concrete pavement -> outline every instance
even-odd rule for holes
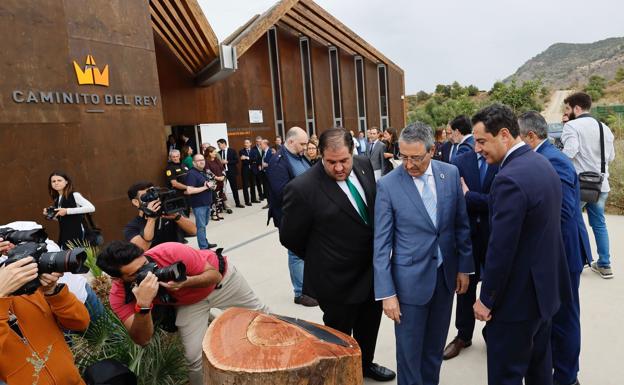
[[[236,210],[231,215],[223,214],[226,220],[208,223],[207,232],[208,240],[226,249],[225,253],[244,275],[251,286],[263,301],[276,313],[322,323],[322,313],[319,308],[307,308],[293,303],[293,294],[288,271],[286,250],[280,245],[278,234],[273,224],[266,225],[267,211],[260,208],[264,203]],[[615,279],[604,280],[588,269],[583,272],[581,280],[581,316],[583,341],[579,379],[582,385],[624,385],[624,355],[618,346],[624,346],[624,334],[619,328],[624,321],[624,263],[618,257],[624,255],[624,240],[618,237],[624,234],[624,216],[609,216],[607,220],[611,241],[611,256]],[[442,364],[440,385],[478,385],[487,383],[485,344],[480,335],[482,324],[478,323],[473,345],[456,358]],[[375,361],[396,371],[395,346],[393,322],[383,316],[377,344]],[[449,331],[448,342],[455,336],[456,331],[452,323]],[[594,254],[595,246],[591,230],[588,226]],[[190,245],[196,246],[196,238],[189,238]],[[377,382],[366,380],[365,384],[374,384]]]

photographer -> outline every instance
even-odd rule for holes
[[[193,158],[192,162],[193,166],[188,173],[186,177],[185,184],[187,185],[186,194],[190,195],[190,201],[195,217],[195,222],[197,230],[197,241],[200,249],[216,248],[217,244],[209,243],[206,237],[206,227],[209,221],[213,197],[213,188],[216,189],[216,181],[212,186],[209,178],[205,171],[205,160],[204,156],[200,154],[196,154]]]
[[[129,222],[124,229],[124,238],[128,241],[133,243],[145,250],[162,243],[167,242],[179,242],[179,230],[190,236],[195,236],[197,232],[195,225],[190,219],[180,214],[163,214],[159,216],[147,216],[144,209],[157,214],[161,208],[161,204],[160,200],[154,200],[148,203],[146,207],[142,207],[141,197],[154,185],[149,182],[137,182],[128,189],[128,197],[133,205],[139,210],[138,215]]]
[[[77,369],[73,364],[73,356],[65,341],[61,328],[79,331],[85,330],[90,322],[87,310],[68,289],[65,285],[57,282],[62,273],[38,274],[38,266],[32,257],[26,257],[4,266],[0,267],[0,380],[13,384],[84,384]],[[33,294],[14,296],[12,294],[26,284],[38,278],[41,285]],[[0,254],[4,254],[14,246],[8,241],[0,240]]]
[[[244,278],[228,260],[211,250],[199,250],[177,243],[164,243],[145,252],[134,244],[122,241],[113,241],[98,255],[97,266],[114,278],[109,297],[111,307],[128,330],[133,341],[140,345],[148,344],[154,331],[154,324],[150,313],[154,304],[163,304],[163,298],[170,300],[165,305],[175,306],[176,314],[176,323],[185,351],[185,356],[189,364],[190,385],[203,385],[202,358],[202,341],[208,326],[210,308],[226,309],[232,307],[239,307],[267,312],[268,308],[261,303]],[[185,277],[178,277],[180,274],[172,274],[173,267],[179,273],[178,261],[185,267]],[[176,282],[172,277],[181,278]],[[149,262],[154,262],[157,268]]]

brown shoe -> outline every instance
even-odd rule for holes
[[[443,359],[446,360],[451,359],[459,355],[462,350],[472,345],[471,341],[466,342],[459,338],[460,337],[455,337],[445,348],[443,354]]]
[[[306,295],[302,295],[294,298],[294,303],[308,307],[314,307],[318,306],[318,302],[313,298]]]

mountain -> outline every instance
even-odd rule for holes
[[[545,85],[555,88],[564,89],[576,84],[584,84],[591,75],[600,75],[611,81],[619,67],[624,67],[624,37],[617,37],[586,44],[558,43],[552,45],[544,51],[526,62],[512,75],[504,80],[506,84],[514,78],[521,82],[540,78]]]

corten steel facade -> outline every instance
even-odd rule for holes
[[[0,43],[4,56],[0,63],[0,138],[3,148],[0,159],[8,181],[0,208],[0,224],[16,220],[35,220],[44,224],[53,238],[57,235],[57,224],[43,220],[42,209],[50,204],[46,180],[51,170],[64,170],[72,177],[77,190],[96,206],[96,219],[108,240],[121,238],[123,226],[135,213],[125,193],[128,186],[138,180],[150,180],[158,184],[164,183],[165,141],[171,126],[190,126],[203,123],[226,123],[231,146],[240,149],[244,138],[260,135],[273,141],[277,133],[297,125],[317,134],[334,125],[340,125],[355,132],[365,127],[404,127],[403,71],[310,0],[282,0],[262,15],[256,16],[219,45],[196,0],[90,0],[39,1],[35,0],[7,0],[0,3],[0,34],[6,38]],[[263,124],[249,123],[249,110],[262,110]],[[233,51],[239,53],[234,67],[224,65],[225,57]]]
[[[95,218],[108,240],[120,237],[123,224],[136,212],[131,208],[125,190],[136,180],[159,179],[162,172],[164,142],[166,135],[163,121],[152,30],[148,5],[146,1],[76,0],[51,1],[29,0],[5,0],[0,3],[0,29],[2,58],[0,62],[0,163],[6,175],[0,207],[0,224],[18,220],[34,220],[44,224],[53,239],[57,236],[58,224],[44,219],[42,209],[51,203],[47,188],[47,179],[53,169],[65,170],[71,177],[77,189],[96,206]],[[87,56],[91,54],[99,72],[104,73],[107,65],[109,85],[79,84],[75,64],[90,77],[92,72],[85,69]],[[150,104],[144,107],[145,95]],[[137,105],[136,96],[142,97]]]

